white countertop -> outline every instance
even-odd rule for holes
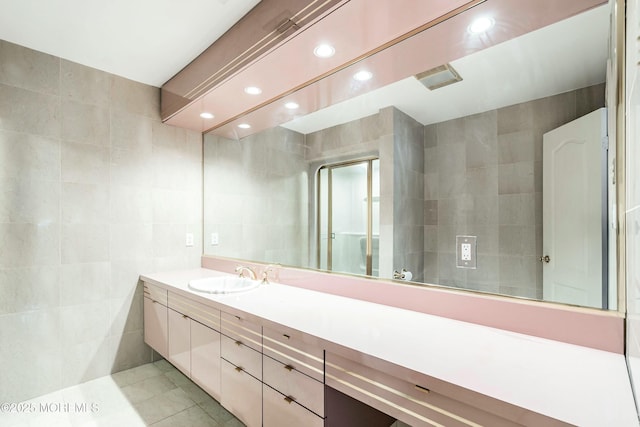
[[[214,295],[191,291],[187,285],[191,279],[228,274],[205,269],[141,275],[144,281],[174,288],[309,334],[322,340],[348,348],[530,410],[579,426],[611,426],[622,427],[639,425],[624,356],[617,354],[387,306],[279,284],[261,285],[258,289],[240,294]]]

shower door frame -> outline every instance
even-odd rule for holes
[[[362,164],[367,164],[367,214],[366,237],[366,259],[365,274],[371,276],[373,272],[373,195],[373,162],[380,160],[378,156],[371,156],[352,160],[327,164],[319,167],[316,175],[317,189],[316,206],[317,223],[316,230],[316,264],[320,269],[321,263],[321,252],[322,212],[323,206],[321,202],[322,190],[323,189],[321,176],[322,170],[327,170],[327,209],[328,213],[327,218],[327,262],[326,269],[332,272],[333,242],[332,234],[333,232],[332,216],[333,218],[332,187],[332,171],[334,169]]]

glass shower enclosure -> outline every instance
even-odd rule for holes
[[[379,215],[380,205],[379,160],[374,158],[322,166],[318,172],[317,206],[318,210],[317,261],[319,268],[337,272],[378,276],[379,252]]]

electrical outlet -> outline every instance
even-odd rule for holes
[[[213,232],[212,234],[211,232],[211,239],[210,237],[211,245],[214,246],[215,246],[219,244],[219,235],[217,232]]]
[[[464,261],[470,261],[471,259],[471,244],[469,243],[462,243],[461,246],[461,259]]]
[[[473,269],[477,268],[477,236],[456,236],[456,267],[459,268]]]
[[[194,237],[193,233],[187,233],[186,236],[186,245],[187,247],[191,247],[194,246]]]

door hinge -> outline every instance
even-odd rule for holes
[[[608,150],[609,148],[609,137],[607,136],[603,136],[601,141],[602,145],[602,147],[604,150]]]
[[[616,160],[614,157],[611,162],[611,179],[612,185],[616,185]]]

